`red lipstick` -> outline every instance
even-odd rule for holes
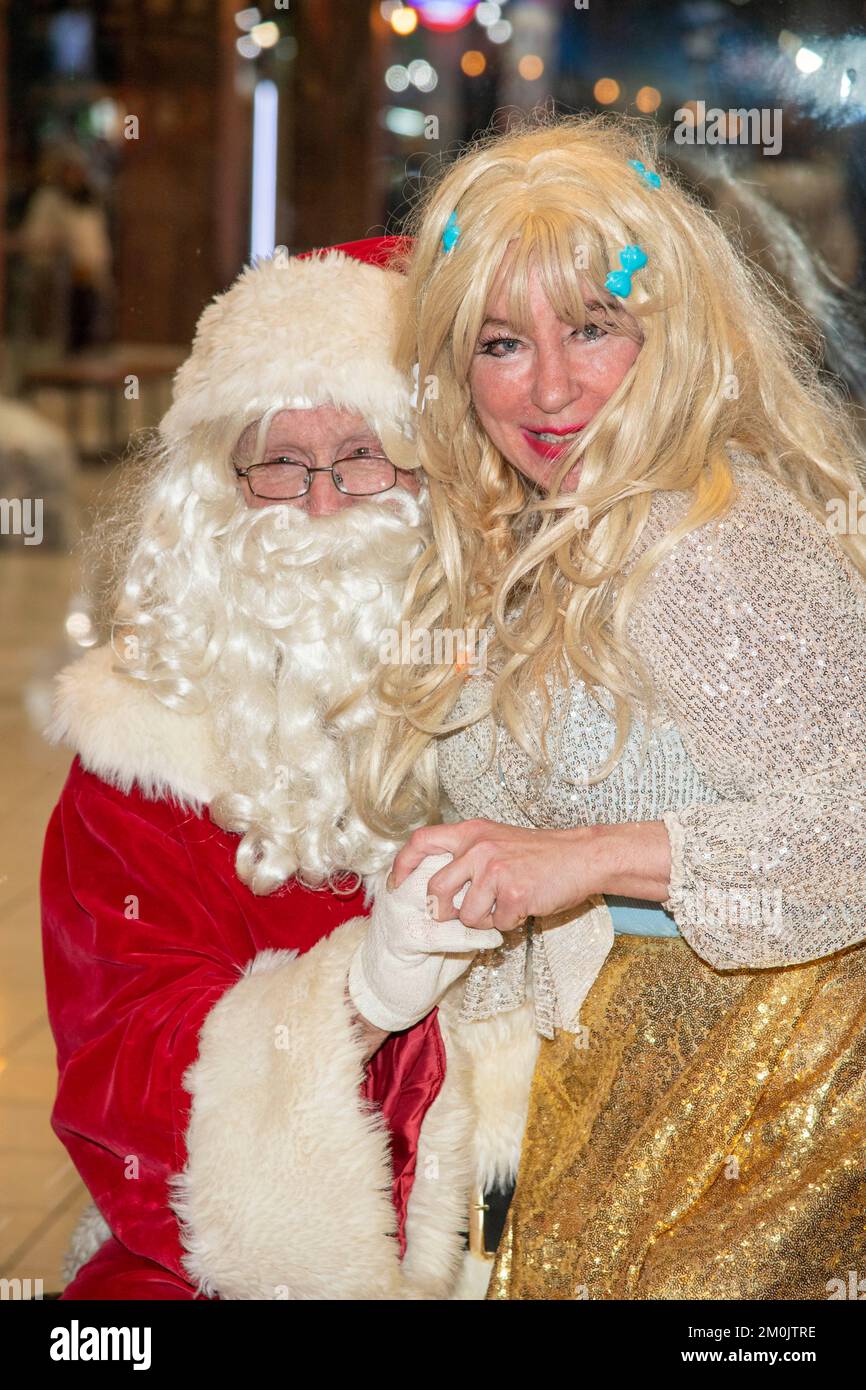
[[[521,432],[529,447],[543,458],[550,459],[558,457],[568,446],[571,440],[564,438],[562,443],[557,444],[551,440],[546,440],[538,437],[542,434],[558,436],[573,436],[584,428],[583,424],[574,426],[555,428],[547,426],[534,430],[527,427],[522,427]]]

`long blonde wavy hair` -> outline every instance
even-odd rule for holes
[[[524,120],[504,135],[483,137],[447,168],[421,202],[406,230],[416,238],[407,267],[411,310],[399,349],[405,371],[417,360],[419,384],[434,386],[418,415],[420,457],[428,478],[435,545],[422,556],[410,582],[405,613],[413,629],[469,629],[493,625],[496,675],[488,707],[530,753],[527,695],[538,693],[549,715],[548,678],[582,677],[590,690],[610,692],[617,734],[610,756],[588,779],[597,783],[614,767],[636,713],[652,709],[651,683],[626,638],[628,616],[644,580],[684,534],[723,513],[735,494],[727,443],[749,453],[826,523],[830,499],[862,493],[863,450],[843,399],[821,376],[814,358],[791,328],[800,306],[785,302],[706,210],[659,165],[659,129],[637,118],[606,115],[558,118],[547,113]],[[636,242],[648,253],[648,265],[636,275],[627,308],[638,324],[643,347],[621,383],[563,458],[546,496],[501,456],[481,427],[471,401],[468,373],[505,251],[511,252],[508,315],[518,334],[529,327],[528,280],[533,267],[558,317],[580,329],[600,312],[586,306],[580,289],[588,284],[610,331],[634,334],[620,304],[603,286],[622,248]],[[434,738],[471,720],[447,720],[464,678],[453,666],[416,664],[383,668],[379,682],[381,717],[357,803],[371,825],[385,832],[439,818]],[[692,493],[688,515],[624,572],[658,489]],[[838,537],[854,565],[866,576],[866,536]],[[558,495],[558,485],[580,452],[584,461],[577,492]],[[442,233],[455,209],[461,236],[452,251],[443,252]],[[661,188],[651,187],[627,161],[662,172]],[[572,512],[585,507],[580,530]]]

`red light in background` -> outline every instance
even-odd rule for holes
[[[421,23],[428,29],[435,32],[454,32],[469,23],[473,16],[476,8],[476,2],[467,4],[462,0],[412,0],[412,8],[416,9]]]

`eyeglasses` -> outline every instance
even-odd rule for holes
[[[372,496],[394,488],[397,481],[397,467],[382,455],[356,455],[337,460],[329,467],[313,467],[282,458],[235,470],[237,477],[247,479],[251,492],[264,500],[284,501],[298,498],[308,494],[311,484],[311,474],[319,472],[330,472],[334,484],[341,493],[352,496]]]

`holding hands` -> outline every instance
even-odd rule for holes
[[[669,835],[663,821],[555,829],[529,829],[480,819],[416,829],[396,856],[387,882],[376,894],[367,935],[352,960],[348,982],[349,994],[361,1017],[382,1030],[398,1032],[421,1020],[440,1000],[452,983],[467,971],[476,952],[501,946],[504,934],[521,925],[529,915],[545,917],[582,904],[596,894],[618,894],[662,903],[668,898],[671,864]]]
[[[439,921],[432,915],[428,884],[432,876],[452,862],[450,852],[431,856],[421,854],[410,872],[403,874],[400,886],[389,892],[382,886],[375,896],[368,932],[352,960],[348,978],[349,995],[362,1018],[386,1031],[402,1031],[425,1017],[454,982],[467,971],[477,951],[501,946],[503,939],[498,929],[474,931],[455,918]],[[456,894],[458,905],[463,901],[463,880]]]
[[[428,856],[447,853],[451,859],[428,879],[427,894],[438,901],[437,917],[447,919],[457,916],[466,927],[507,932],[521,925],[529,915],[541,917],[580,905],[595,894],[620,894],[662,903],[668,898],[671,866],[669,837],[663,821],[585,826],[563,829],[531,829],[480,819],[423,827],[413,832],[395,858],[389,881],[397,890]],[[469,891],[460,892],[469,881]]]
[[[430,879],[426,892],[438,903],[437,915],[448,919],[456,914],[466,927],[510,931],[521,925],[530,914],[541,916],[580,903],[597,891],[598,870],[592,848],[594,841],[587,830],[534,830],[480,819],[426,827],[414,831],[395,858],[390,881],[398,888],[425,856],[449,850],[451,858]],[[457,900],[456,896],[469,880],[469,890]]]

